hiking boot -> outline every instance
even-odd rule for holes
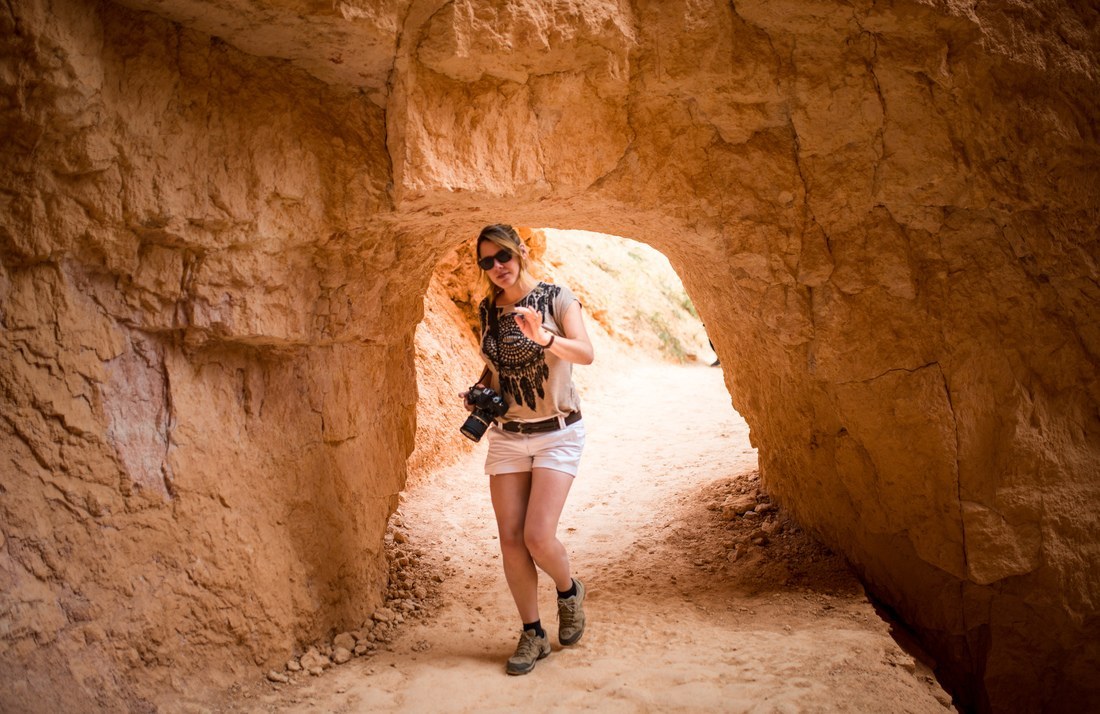
[[[537,661],[548,656],[551,652],[548,635],[538,636],[533,630],[523,630],[514,654],[507,661],[506,670],[509,675],[520,675],[528,673],[534,668]]]
[[[585,627],[585,616],[583,608],[583,602],[586,590],[584,585],[579,579],[573,578],[577,591],[574,596],[567,598],[558,598],[557,603],[558,608],[559,626],[558,636],[560,644],[566,646],[575,644],[583,635]]]

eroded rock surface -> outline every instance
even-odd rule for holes
[[[219,2],[95,4],[69,0],[22,0],[0,15],[2,123],[0,242],[0,464],[3,702],[18,708],[53,690],[61,707],[139,705],[203,668],[253,662],[264,671],[284,662],[293,646],[362,621],[380,602],[385,579],[380,543],[412,450],[415,397],[412,337],[434,262],[489,221],[588,229],[637,238],[662,250],[678,269],[720,352],[735,405],[751,424],[768,490],[806,526],[853,561],[872,590],[922,633],[965,702],[985,708],[1062,710],[1096,698],[1100,405],[1098,297],[1097,9],[1077,2],[717,3],[534,2],[288,3]]]

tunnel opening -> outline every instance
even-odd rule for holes
[[[715,365],[718,361],[695,307],[674,268],[661,252],[644,243],[620,237],[586,231],[545,228],[519,228],[530,247],[535,278],[548,282],[572,285],[583,307],[587,328],[603,363],[618,361],[628,365],[645,360],[667,361],[674,364]],[[417,443],[409,459],[409,477],[452,460],[448,456],[467,452],[469,445],[439,413],[455,406],[453,396],[467,388],[482,370],[478,349],[477,305],[482,297],[471,247],[463,243],[439,260],[424,297],[424,315],[416,330],[415,347],[418,396]],[[579,367],[573,370],[582,392],[589,381],[591,369]]]

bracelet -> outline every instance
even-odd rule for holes
[[[551,337],[549,341],[545,345],[541,345],[542,349],[546,350],[550,348],[554,342],[556,338],[555,334],[551,333]]]

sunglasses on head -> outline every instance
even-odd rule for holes
[[[509,250],[503,249],[494,255],[481,258],[476,263],[482,270],[487,271],[491,269],[495,262],[503,265],[507,263],[513,258],[513,254]]]

